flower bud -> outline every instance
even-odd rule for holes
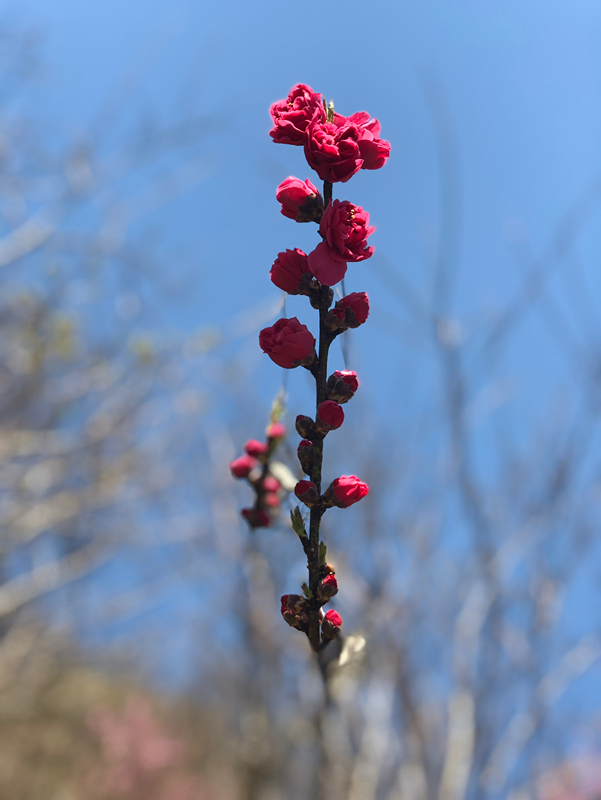
[[[309,180],[303,181],[294,177],[288,177],[278,187],[276,191],[276,198],[282,205],[281,214],[298,222],[320,221],[323,213],[323,200],[318,190]]]
[[[328,507],[335,506],[342,508],[346,508],[362,499],[369,493],[369,488],[367,484],[360,481],[357,476],[341,476],[333,481],[326,491],[323,498],[324,502]]]
[[[266,433],[267,438],[271,440],[276,439],[283,439],[286,435],[286,428],[283,423],[275,422],[270,424],[267,428]]]
[[[340,333],[350,328],[357,328],[366,321],[369,313],[369,302],[368,295],[364,292],[352,293],[340,299],[332,310],[328,314],[325,321],[326,326],[333,332]]]
[[[261,509],[249,508],[241,509],[241,514],[246,520],[252,529],[263,527],[269,527],[270,519],[267,513]]]
[[[310,417],[303,415],[298,415],[296,419],[296,429],[299,435],[305,439],[314,439],[316,435],[316,426],[314,421]]]
[[[268,475],[262,480],[261,485],[262,489],[266,492],[277,492],[281,487],[280,483],[274,476]]]
[[[277,508],[281,503],[281,498],[277,493],[273,492],[268,492],[263,495],[262,501],[264,505],[270,508]]]
[[[302,439],[298,446],[297,453],[301,467],[306,474],[311,474],[313,463],[313,442],[306,439]]]
[[[328,398],[342,404],[348,402],[354,395],[358,388],[359,384],[356,372],[347,370],[336,370],[328,379],[327,384]]]
[[[249,440],[246,444],[244,449],[248,455],[255,458],[259,458],[267,453],[268,449],[268,445],[264,442],[261,442],[257,440]]]
[[[259,343],[261,348],[278,366],[289,369],[299,366],[305,366],[315,360],[315,339],[305,325],[299,322],[298,318],[294,317],[290,319],[282,318],[273,325],[262,330],[259,336]]]
[[[307,602],[305,598],[296,594],[289,594],[281,597],[281,613],[284,619],[290,626],[300,630],[308,630],[309,621],[307,606]]]
[[[318,598],[321,603],[327,603],[332,597],[336,595],[338,591],[338,587],[336,578],[334,574],[328,574],[321,582],[318,589]]]
[[[240,457],[232,461],[229,466],[233,476],[237,478],[243,478],[247,477],[251,471],[257,464],[257,460],[248,454]]]
[[[342,622],[342,618],[335,610],[331,609],[326,613],[321,625],[322,635],[322,639],[336,639],[340,633]]]
[[[317,407],[317,418],[316,422],[318,431],[324,434],[332,430],[338,429],[343,423],[344,419],[344,412],[340,405],[335,400],[326,400]]]
[[[320,500],[320,496],[314,483],[306,480],[302,480],[297,483],[294,491],[297,498],[310,508],[316,505]]]

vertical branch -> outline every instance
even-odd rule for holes
[[[320,644],[320,635],[319,616],[320,606],[317,600],[317,593],[320,580],[320,522],[325,510],[321,503],[311,509],[310,516],[308,559],[309,587],[311,594],[311,600],[309,612],[309,638],[313,650],[317,652]],[[327,398],[327,387],[328,353],[332,338],[326,327],[325,322],[331,300],[330,290],[328,286],[321,286],[319,298],[319,335],[317,368],[314,372],[316,387],[316,410]],[[311,478],[320,495],[322,490],[323,438],[313,442],[313,461]],[[324,180],[324,201],[326,208],[332,197],[332,184]]]

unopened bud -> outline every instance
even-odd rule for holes
[[[261,485],[262,489],[266,492],[277,492],[281,487],[280,483],[274,476],[268,475],[262,480]]]
[[[321,603],[326,603],[334,596],[338,593],[338,587],[336,578],[334,574],[330,574],[322,580],[318,588],[318,598]]]
[[[229,463],[230,469],[233,476],[237,478],[243,478],[248,477],[253,468],[258,465],[256,459],[249,455],[244,455]]]
[[[315,422],[310,417],[303,415],[298,415],[296,419],[296,429],[299,435],[304,439],[312,440],[316,437],[317,433]]]
[[[286,429],[283,423],[275,422],[270,424],[267,428],[266,433],[268,439],[280,439],[286,437]]]
[[[359,383],[356,372],[348,370],[337,370],[328,378],[327,387],[328,395],[329,399],[341,404],[345,403],[353,397],[359,386]]]
[[[329,312],[326,318],[325,323],[329,330],[336,333],[340,333],[350,328],[357,328],[366,321],[369,313],[369,302],[367,294],[364,291],[359,293],[352,293],[344,297],[336,303],[335,307]]]
[[[297,498],[310,508],[318,504],[321,497],[320,496],[314,483],[306,480],[302,480],[297,483],[294,491]]]
[[[367,484],[359,480],[358,476],[341,476],[333,481],[323,495],[323,501],[326,507],[336,506],[340,508],[346,508],[364,498],[369,492],[369,488]]]
[[[268,527],[270,523],[270,519],[267,513],[263,509],[247,508],[241,510],[241,514],[246,520],[252,529],[263,527]]]
[[[344,412],[340,405],[335,400],[326,400],[318,406],[317,411],[317,421],[316,419],[317,430],[324,435],[330,431],[338,428],[343,424],[344,418]]]
[[[322,635],[322,639],[336,639],[340,633],[342,622],[342,618],[335,610],[331,609],[326,613],[321,625]]]
[[[310,475],[313,467],[313,442],[307,439],[302,439],[298,446],[297,453],[301,467],[306,474]]]
[[[277,493],[273,492],[268,492],[263,496],[262,501],[267,507],[273,508],[277,508],[281,503],[281,498]]]
[[[305,598],[296,594],[289,594],[281,597],[281,613],[284,619],[290,626],[305,632],[308,628],[309,622],[307,606],[307,602]]]
[[[245,446],[245,450],[248,455],[255,458],[260,458],[265,455],[268,451],[269,447],[267,443],[256,440],[249,440]]]

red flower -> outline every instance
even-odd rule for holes
[[[322,180],[332,182],[346,182],[363,166],[363,160],[360,150],[359,143],[362,134],[360,128],[339,115],[335,117],[335,121],[331,123],[325,121],[325,111],[320,107],[306,128],[305,149],[305,155],[308,163],[317,173]]]
[[[353,397],[359,386],[359,383],[356,372],[345,370],[337,370],[329,377],[326,385],[329,399],[334,400],[341,404],[345,403]]]
[[[319,229],[320,233],[332,251],[332,257],[340,261],[351,262],[358,262],[368,258],[374,253],[374,248],[367,245],[367,237],[375,231],[375,227],[369,225],[369,215],[361,207],[347,201],[334,200],[324,212]]]
[[[331,609],[326,613],[322,623],[322,637],[325,639],[334,639],[339,635],[342,624],[342,618],[335,610]]]
[[[247,508],[241,511],[242,516],[246,519],[251,528],[268,527],[270,523],[270,519],[267,513],[261,509]]]
[[[253,457],[258,458],[266,454],[269,448],[267,444],[263,442],[256,440],[249,440],[245,446],[245,450],[248,455]]]
[[[279,253],[271,269],[270,274],[271,279],[274,285],[290,294],[300,294],[307,287],[312,277],[309,266],[307,255],[298,248],[293,250],[287,249],[286,251]]]
[[[324,496],[326,503],[337,506],[341,508],[347,508],[360,500],[369,493],[369,487],[356,476],[341,476],[333,481]]]
[[[271,106],[270,112],[274,125],[270,135],[275,143],[282,143],[294,145],[303,145],[305,141],[305,132],[316,111],[323,109],[321,95],[315,92],[307,85],[299,84],[292,88],[286,100],[278,101]]]
[[[317,418],[318,428],[322,428],[326,432],[337,429],[344,423],[344,412],[340,405],[333,400],[326,400],[317,407]]]
[[[282,204],[281,213],[285,216],[298,222],[304,222],[319,221],[323,213],[323,200],[318,190],[308,179],[303,181],[295,177],[288,177],[278,187],[276,191],[276,199]]]
[[[320,496],[314,483],[306,480],[302,480],[297,483],[294,491],[297,498],[310,508],[317,504],[320,500]]]
[[[360,153],[363,160],[362,169],[378,169],[382,167],[390,155],[390,142],[379,138],[380,132],[380,125],[377,119],[371,119],[367,112],[358,112],[345,119],[349,123],[357,125],[360,131],[359,146]],[[344,118],[335,115],[335,122],[342,125]]]
[[[305,325],[301,324],[297,318],[288,319],[284,318],[279,320],[273,325],[262,330],[259,336],[259,343],[262,350],[279,366],[286,368],[293,368],[299,366],[303,361],[308,360],[314,353],[315,339]]]
[[[370,258],[375,249],[367,244],[367,238],[376,229],[369,225],[369,215],[362,208],[347,201],[334,200],[326,209],[322,218],[319,231],[324,240],[308,255],[308,263],[313,275],[323,284],[333,286],[343,278],[346,272],[348,262],[357,262]]]
[[[253,468],[257,465],[257,460],[249,454],[248,455],[244,455],[232,461],[229,466],[233,476],[237,478],[243,478],[247,477]]]
[[[347,117],[335,113],[333,122],[327,122],[325,112],[321,105],[306,128],[305,153],[308,163],[318,174],[322,180],[332,182],[346,182],[360,169],[377,169],[382,167],[390,155],[390,143],[379,138],[381,124],[375,119],[371,119],[367,112],[359,112]]]

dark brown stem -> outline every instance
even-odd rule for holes
[[[317,598],[319,584],[321,579],[319,555],[320,543],[320,521],[326,509],[320,504],[311,509],[310,515],[308,553],[309,588],[311,592],[311,599],[309,609],[309,629],[308,634],[312,649],[317,653],[320,646],[320,626],[319,622],[320,604]],[[322,286],[319,291],[319,333],[318,358],[313,373],[316,383],[316,408],[327,399],[328,351],[333,338],[324,323],[330,306],[330,287]],[[323,439],[314,440],[311,479],[320,494],[322,490]],[[331,200],[332,187],[330,183],[324,182],[324,196]]]
[[[333,187],[332,183],[328,182],[329,181],[324,181],[324,211],[327,206],[332,200],[332,191]]]

